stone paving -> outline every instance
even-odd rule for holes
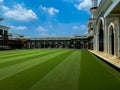
[[[120,58],[117,57],[112,55],[107,54],[103,52],[93,51],[94,50],[89,50],[90,52],[96,55],[101,58],[102,58],[106,61],[110,63],[119,68],[120,68]]]

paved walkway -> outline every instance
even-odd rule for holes
[[[119,68],[120,68],[120,58],[117,57],[112,55],[107,54],[103,52],[93,51],[94,50],[89,50],[90,52],[100,57],[101,58],[102,58],[106,61],[110,63]]]

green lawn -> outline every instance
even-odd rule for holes
[[[80,50],[60,49],[32,49],[30,50],[18,50],[4,51],[0,51],[0,90],[120,90],[120,72],[117,71],[96,57],[89,52],[85,50]]]

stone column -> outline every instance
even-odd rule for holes
[[[3,30],[3,45],[6,46],[8,45],[8,32],[5,30]]]
[[[107,19],[105,19],[105,23],[103,24],[105,24],[104,31],[104,52],[107,53],[107,40],[108,42],[107,37],[108,37],[107,34]]]
[[[118,56],[120,59],[120,17],[119,20],[118,27],[119,25],[118,30]]]
[[[4,45],[3,44],[3,30],[0,29],[0,40],[1,38],[0,42],[0,46]]]
[[[28,48],[30,48],[31,47],[30,42],[29,40],[28,44]]]
[[[100,34],[96,33],[96,51],[99,51],[99,39],[98,35]]]

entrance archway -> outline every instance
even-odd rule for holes
[[[99,27],[99,35],[98,33],[99,41],[99,51],[103,52],[104,50],[104,35],[103,24],[102,20],[100,20]]]
[[[109,53],[112,55],[116,54],[115,53],[115,34],[113,25],[110,25],[108,35],[109,35],[108,40],[109,38]]]

